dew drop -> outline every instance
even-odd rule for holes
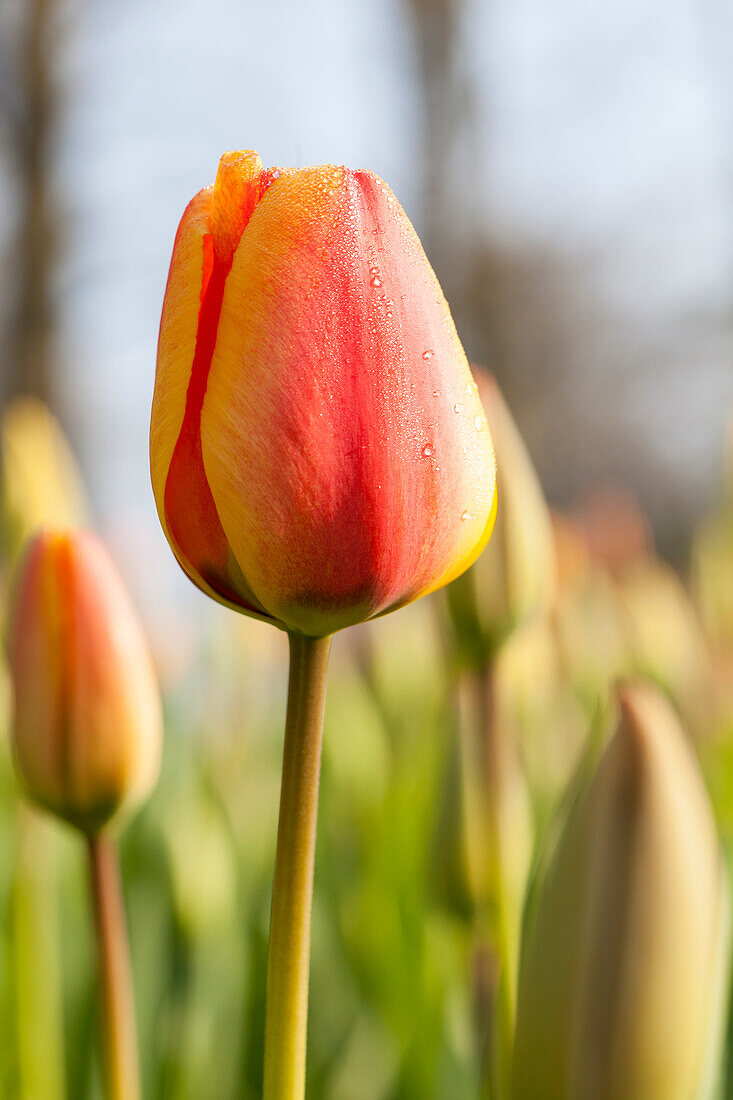
[[[464,510],[461,516],[461,521],[465,522],[466,521],[471,518],[471,512],[468,510]]]
[[[426,444],[422,449],[422,455],[425,457],[431,457],[434,453],[434,449],[430,444]]]
[[[439,390],[435,389],[434,391],[433,389],[433,397],[436,397],[436,399],[439,395]]]
[[[377,275],[373,275],[370,281],[371,286],[377,288],[382,286],[381,278]]]
[[[454,412],[457,414],[461,412],[462,407],[460,403],[456,403],[455,405],[454,403]]]
[[[434,353],[432,349],[426,349],[422,354],[423,360],[428,360],[433,357]]]

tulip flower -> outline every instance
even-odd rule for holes
[[[58,423],[48,408],[38,399],[24,395],[9,401],[3,411],[0,423],[0,463],[2,470],[0,481],[0,510],[2,517],[0,540],[2,552],[11,560],[18,554],[26,540],[42,526],[69,526],[85,523],[89,510],[81,477],[74,455]]]
[[[108,1100],[136,1100],[138,1086],[130,973],[116,849],[107,827],[132,810],[149,792],[157,776],[161,747],[161,708],[151,660],[140,627],[120,579],[101,544],[90,534],[42,532],[31,542],[20,570],[10,629],[10,664],[14,694],[12,732],[16,764],[30,796],[43,806],[80,829],[87,836],[99,954]]]
[[[500,499],[496,529],[490,547],[477,563],[447,590],[449,607],[464,658],[479,665],[494,654],[506,638],[521,624],[549,608],[555,593],[555,566],[552,524],[540,483],[524,443],[495,379],[484,369],[475,369],[478,388],[496,449],[498,487]]]
[[[670,704],[656,688],[637,682],[620,690],[621,717],[618,729],[600,761],[594,779],[569,816],[542,888],[522,957],[514,1061],[514,1100],[710,1100],[715,1088],[725,1006],[729,926],[727,888],[712,813],[695,758]]]
[[[298,1100],[304,1093],[310,919],[325,677],[331,633],[383,614],[447,584],[474,561],[489,538],[495,514],[495,476],[492,443],[483,410],[443,294],[413,229],[389,188],[372,173],[331,166],[264,170],[256,152],[234,152],[222,157],[214,186],[202,190],[185,210],[176,237],[162,313],[150,435],[151,477],[161,524],[180,565],[204,592],[229,606],[287,629],[290,636],[291,666],[270,940],[264,1082],[264,1100]]]
[[[712,687],[712,663],[707,639],[690,595],[676,572],[665,563],[653,557],[630,564],[618,580],[619,595],[630,625],[630,638],[635,666],[640,672],[664,688],[674,701],[688,728],[693,734],[709,728]]]
[[[411,225],[387,186],[371,173],[332,167],[264,171],[255,152],[225,154],[214,187],[202,190],[186,208],[176,236],[161,321],[150,443],[152,481],[161,524],[184,571],[208,594],[243,611],[317,637],[394,609],[449,582],[472,563],[488,540],[494,517],[494,465],[492,444],[479,398],[442,292]]]
[[[7,916],[14,956],[9,970],[17,1008],[14,1031],[18,1096],[63,1100],[64,1092],[61,948],[58,939],[58,886],[54,872],[58,856],[54,825],[22,799],[13,799],[13,852],[6,857],[11,870]],[[3,591],[27,539],[46,524],[69,526],[84,523],[88,512],[86,496],[76,460],[58,423],[44,402],[25,394],[8,400],[0,415],[0,586]]]
[[[161,708],[151,660],[140,626],[116,571],[98,540],[87,533],[62,534],[43,532],[32,541],[21,569],[11,629],[10,660],[14,691],[13,739],[18,768],[33,799],[87,833],[95,833],[116,815],[139,803],[149,792],[157,776],[161,746]]]

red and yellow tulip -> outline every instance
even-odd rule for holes
[[[14,696],[13,737],[16,760],[31,797],[48,809],[92,834],[122,809],[134,805],[148,793],[158,774],[162,738],[161,706],[152,664],[142,631],[121,580],[102,545],[90,533],[40,533],[30,545],[20,571],[11,622],[10,659]]]
[[[372,173],[331,166],[266,171],[254,152],[234,152],[222,157],[214,186],[203,189],[186,208],[176,236],[161,321],[151,432],[152,481],[161,523],[183,569],[200,588],[221,603],[316,637],[392,610],[451,581],[474,561],[490,536],[495,505],[493,448],[483,411],[445,299],[412,226],[388,187]]]

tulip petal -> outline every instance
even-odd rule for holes
[[[197,194],[188,205],[181,219],[175,240],[161,318],[158,351],[158,361],[152,410],[150,440],[151,476],[154,493],[162,525],[167,534],[167,525],[163,503],[167,475],[184,418],[187,394],[196,344],[204,274],[204,239],[209,233],[209,219],[213,187],[208,187]]]
[[[216,333],[222,292],[231,261],[231,252],[237,225],[241,225],[247,178],[225,162],[214,187],[203,190],[192,200],[182,218],[176,238],[161,321],[155,389],[151,422],[151,467],[153,487],[161,523],[183,569],[197,585],[214,598],[255,615],[263,615],[262,609],[250,590],[228,546],[207,481],[201,456],[200,415]],[[260,161],[255,154],[256,164],[247,163],[252,178],[259,178]],[[231,216],[232,208],[239,210],[238,221]]]

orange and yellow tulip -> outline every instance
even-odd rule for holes
[[[214,186],[203,189],[186,208],[176,236],[161,321],[151,432],[152,482],[161,523],[182,568],[203,591],[231,607],[317,637],[390,611],[451,581],[474,561],[490,536],[495,506],[494,455],[485,416],[445,299],[412,226],[388,187],[372,173],[331,166],[265,171],[256,152],[231,152],[222,157]]]
[[[10,629],[10,663],[13,687],[13,739],[16,762],[30,795],[46,808],[92,835],[122,809],[136,805],[150,790],[158,773],[162,738],[161,704],[151,661],[143,634],[119,575],[100,542],[89,533],[41,533],[31,542],[20,570]]]

